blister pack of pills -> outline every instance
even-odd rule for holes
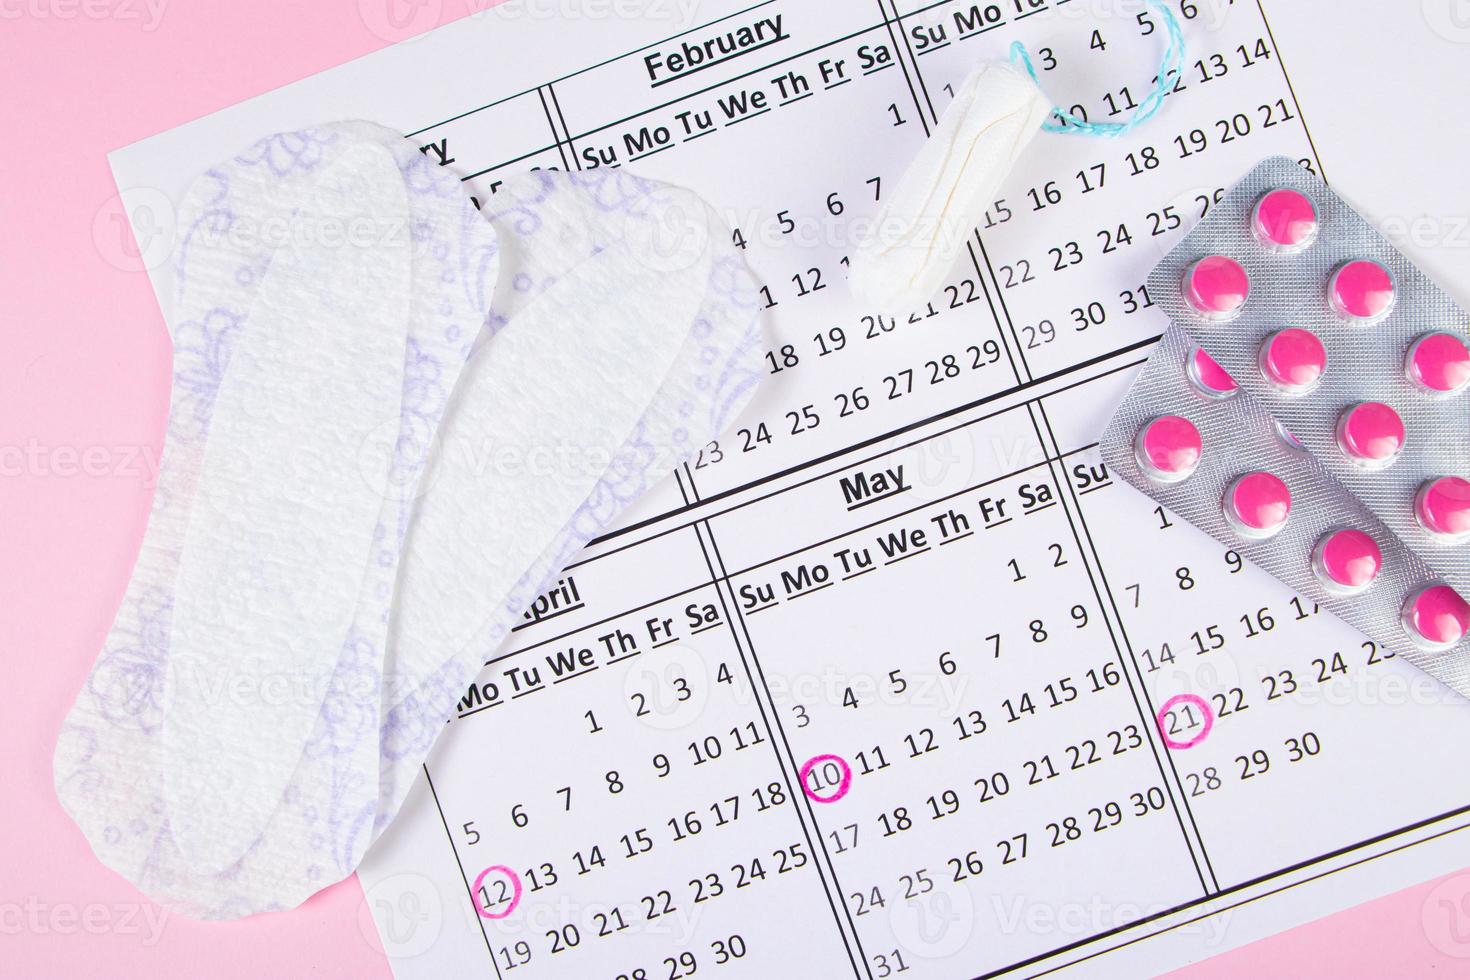
[[[1152,361],[1126,399],[1104,437],[1104,453],[1126,478],[1388,646],[1437,653],[1457,649],[1470,625],[1470,530],[1470,332],[1470,316],[1321,181],[1286,157],[1259,163],[1156,267],[1147,283],[1152,298],[1175,325]],[[1344,533],[1329,542],[1320,537],[1334,521]],[[1234,474],[1217,487],[1199,474]],[[1359,570],[1371,567],[1376,576],[1358,582]],[[1442,665],[1430,671],[1450,681]],[[1193,452],[1196,465],[1179,466]]]
[[[1149,293],[1173,322],[1188,330],[1242,389],[1254,396],[1355,495],[1460,592],[1470,594],[1470,430],[1470,316],[1319,179],[1289,159],[1280,156],[1258,164],[1156,268],[1149,278]]]
[[[1300,593],[1466,696],[1470,696],[1470,607],[1425,560],[1341,483],[1317,457],[1300,447],[1263,402],[1237,387],[1219,365],[1177,325],[1168,330],[1101,437],[1101,451],[1110,470]]]

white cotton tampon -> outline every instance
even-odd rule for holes
[[[984,61],[964,80],[933,132],[877,214],[871,233],[863,238],[850,262],[853,293],[864,303],[890,314],[915,309],[931,298],[943,284],[965,244],[990,207],[1003,180],[1052,110],[1052,104],[1025,71],[1005,61]]]

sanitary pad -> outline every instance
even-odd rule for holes
[[[509,178],[479,213],[454,175],[384,128],[347,122],[268,138],[200,177],[181,204],[173,393],[160,481],[132,581],[101,653],[65,724],[54,761],[58,795],[104,861],[153,897],[195,917],[227,918],[291,906],[351,872],[393,816],[454,703],[527,605],[591,537],[742,410],[761,376],[755,283],[710,209],[694,194],[615,170]]]

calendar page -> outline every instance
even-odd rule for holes
[[[1283,153],[1330,177],[1289,72],[1321,58],[1314,44],[1278,47],[1273,17],[1303,19],[1282,3],[1172,0],[1189,45],[1184,73],[1157,118],[1122,141],[1040,135],[964,245],[962,262],[927,305],[894,317],[859,308],[844,283],[855,224],[874,213],[972,65],[1024,41],[1048,93],[1092,121],[1124,119],[1149,90],[1165,32],[1157,17],[1128,0],[864,0],[541,4],[512,2],[118,152],[113,162],[125,194],[177,193],[189,176],[259,133],[356,115],[398,126],[485,202],[503,177],[531,168],[622,168],[694,188],[714,203],[764,285],[766,382],[749,411],[564,571],[465,693],[402,813],[363,864],[364,928],[390,955],[397,977],[771,978],[1137,975],[1177,966],[1470,862],[1470,775],[1452,748],[1470,742],[1470,711],[1451,693],[1111,476],[1095,452],[1098,433],[1165,325],[1143,283],[1151,266],[1259,158]],[[168,268],[153,273],[166,306]]]

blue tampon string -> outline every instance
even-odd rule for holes
[[[1168,39],[1151,92],[1138,105],[1128,119],[1122,122],[1093,123],[1054,105],[1053,114],[1042,126],[1043,131],[1107,138],[1121,137],[1154,116],[1162,106],[1165,98],[1173,88],[1182,70],[1185,48],[1181,26],[1173,11],[1161,0],[1144,0],[1145,5],[1162,19]],[[1022,42],[1016,41],[1010,46],[1010,61],[1023,67],[1034,81],[1040,84],[1029,54]]]

